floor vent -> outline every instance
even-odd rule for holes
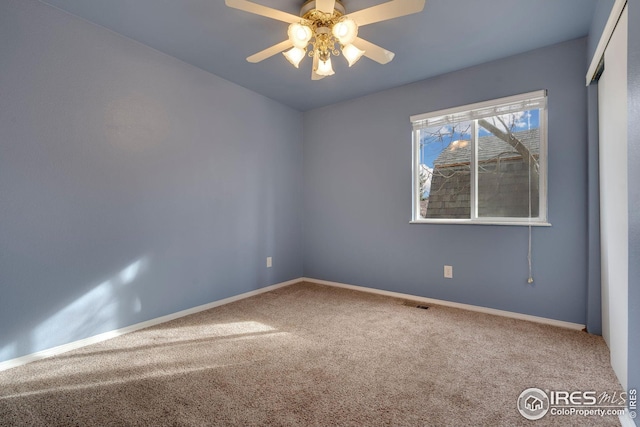
[[[429,309],[429,306],[424,305],[418,302],[409,300],[404,300],[403,303],[404,306],[412,307],[427,310],[425,309]]]

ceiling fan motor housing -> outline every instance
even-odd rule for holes
[[[307,0],[302,7],[300,12],[300,16],[303,17],[308,13],[316,9],[316,0]],[[333,14],[339,16],[347,14],[344,6],[340,0],[336,0]]]

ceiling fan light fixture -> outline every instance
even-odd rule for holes
[[[299,68],[299,65],[306,55],[306,50],[298,47],[294,47],[288,51],[282,53],[285,57],[294,67]]]
[[[353,20],[348,17],[343,17],[343,19],[338,22],[333,26],[332,31],[335,38],[339,41],[341,45],[347,45],[352,43],[356,39],[358,32],[358,28],[357,24]]]
[[[331,62],[331,58],[330,57],[325,60],[319,60],[318,65],[316,72],[318,75],[323,76],[330,76],[335,74],[334,70],[333,70]]]
[[[289,25],[288,31],[288,35],[289,39],[294,46],[298,48],[305,48],[312,37],[313,33],[312,29],[308,26],[300,23],[293,23]]]
[[[352,44],[348,44],[342,48],[343,55],[348,62],[349,68],[353,65],[364,55],[365,51],[361,50]]]
[[[316,72],[318,68],[319,62],[319,56],[317,51],[314,51],[312,63],[312,77],[311,75],[312,80],[316,81],[324,78],[326,77],[320,75]]]
[[[262,61],[282,52],[287,60],[297,68],[306,55],[313,58],[312,71],[312,80],[318,80],[334,74],[330,56],[339,56],[341,52],[351,68],[363,55],[381,64],[388,64],[395,57],[392,52],[358,37],[358,27],[422,12],[426,0],[388,0],[383,3],[348,14],[341,0],[297,0],[304,1],[299,16],[247,0],[225,0],[226,6],[288,23],[287,39],[248,57],[247,61],[254,63]]]

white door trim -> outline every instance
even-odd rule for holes
[[[598,69],[598,66],[603,56],[609,42],[626,4],[627,4],[627,0],[615,0],[613,7],[598,44],[595,52],[591,60],[586,76],[586,86],[589,86],[593,80]]]

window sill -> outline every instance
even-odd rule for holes
[[[487,220],[485,221],[481,220],[459,219],[422,219],[420,220],[414,220],[410,221],[410,224],[453,224],[476,225],[522,226],[551,227],[551,223],[547,222],[512,221]]]

